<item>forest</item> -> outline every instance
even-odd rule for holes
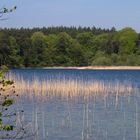
[[[58,27],[51,27],[35,28],[29,29],[31,28],[22,28],[18,29],[14,28],[0,28],[0,65],[5,65],[11,68],[38,67],[43,67],[64,66],[140,66],[140,33],[138,33],[133,29],[129,27],[124,28],[120,30],[116,30],[113,26],[111,29],[104,29],[93,27],[67,27],[62,26]]]

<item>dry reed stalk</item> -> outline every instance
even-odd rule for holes
[[[133,93],[135,89],[133,87],[130,83],[121,83],[118,81],[111,83],[112,82],[98,81],[100,80],[92,81],[88,81],[86,82],[81,80],[65,79],[66,78],[60,79],[48,79],[40,80],[37,78],[32,79],[34,80],[25,80],[21,77],[17,77],[10,77],[10,79],[14,79],[16,81],[15,85],[16,87],[16,91],[22,95],[26,95],[30,97],[32,97],[32,95],[34,95],[41,98],[47,96],[51,97],[54,96],[59,96],[68,98],[72,98],[82,96],[86,96],[101,95],[106,100],[105,98],[110,94],[115,94],[116,96],[116,102],[119,95],[124,94],[129,94],[129,95]]]
[[[123,114],[124,118],[124,127],[123,136],[123,140],[126,140],[126,125],[125,127],[126,121],[126,114],[124,109],[124,116]]]
[[[138,109],[138,103],[136,99],[136,115],[135,113],[136,117],[136,140],[139,140],[139,123],[138,120],[139,122],[138,118],[139,120]]]

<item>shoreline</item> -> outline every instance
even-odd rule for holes
[[[28,69],[26,70],[35,69],[64,69],[68,70],[72,69],[75,70],[73,69],[78,70],[140,70],[140,66],[80,66],[82,67],[78,66],[79,67],[73,66],[74,67],[70,66],[67,67],[63,66],[56,66],[52,67],[24,67],[10,68],[11,69]]]
[[[77,69],[82,70],[140,70],[140,66],[86,66],[84,67],[44,67],[41,69],[76,69],[79,70]]]

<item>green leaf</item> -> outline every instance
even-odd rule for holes
[[[2,119],[0,117],[0,126],[2,123]]]
[[[7,99],[3,102],[2,106],[7,106],[7,107],[12,105],[13,104],[13,100],[11,99]]]
[[[12,80],[8,80],[4,82],[3,85],[4,86],[6,86],[14,84],[14,81]]]
[[[7,126],[3,126],[3,130],[8,131],[12,131],[14,127],[15,126],[8,125]]]

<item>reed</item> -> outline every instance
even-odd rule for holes
[[[138,112],[139,114],[138,109],[138,101],[136,99],[136,114],[135,112],[136,120],[136,140],[139,140],[139,116]]]
[[[103,101],[104,101],[103,105],[106,113],[106,110],[107,112],[110,105],[109,99],[110,101],[110,95],[113,95],[114,104],[111,104],[112,107],[117,110],[123,104],[121,103],[119,107],[120,96],[130,97],[128,96],[138,91],[136,86],[134,87],[130,82],[124,81],[108,81],[108,82],[101,80],[93,80],[87,81],[76,79],[57,78],[58,79],[51,78],[43,79],[39,80],[36,76],[32,79],[25,80],[23,77],[19,76],[12,76],[14,75],[7,77],[10,79],[14,79],[15,81],[15,86],[16,92],[18,92],[20,96],[26,96],[31,98],[36,97],[38,97],[43,101],[47,99],[47,97],[54,97],[58,96],[61,97],[66,98],[68,108],[67,109],[67,113],[65,114],[69,114],[66,117],[62,118],[62,124],[58,124],[58,126],[65,125],[67,129],[68,128],[72,129],[73,127],[74,122],[72,119],[72,115],[70,106],[69,102],[69,98],[75,99],[78,97],[83,97],[84,100],[82,116],[82,129],[80,135],[81,133],[81,140],[89,139],[92,138],[94,133],[92,129],[97,127],[99,133],[102,133],[100,124],[99,122],[96,127],[95,123],[97,120],[96,115],[96,102],[99,101],[97,96],[102,97]],[[45,110],[42,104],[41,112],[42,116],[41,115],[42,123],[40,126],[39,122],[39,116],[38,114],[39,110],[36,105],[35,107],[32,115],[33,119],[32,118],[33,126],[33,132],[37,134],[34,136],[34,140],[36,140],[39,136],[39,129],[41,125],[42,135],[42,139],[47,139],[49,131],[48,130],[45,125],[47,121],[46,119],[45,121],[46,115]],[[138,103],[136,102],[135,123],[135,127],[136,140],[140,139],[139,138],[138,115]],[[52,118],[52,123],[53,121],[52,127],[55,127],[55,122],[59,122],[59,118],[55,117],[58,112],[56,107],[55,106],[54,114],[54,118]],[[93,106],[92,114],[90,114],[90,97],[93,96],[92,106]],[[109,139],[109,132],[106,128],[104,135],[105,139]],[[123,140],[127,139],[126,138],[126,126],[124,126],[123,136]],[[124,111],[124,125],[126,122],[126,115]],[[56,131],[60,131],[63,129],[59,129]],[[54,128],[54,133],[56,133],[55,130]],[[98,122],[102,121],[98,120]]]
[[[34,95],[39,97],[50,96],[48,97],[59,96],[69,98],[77,97],[81,96],[85,96],[100,95],[104,97],[104,99],[107,95],[111,94],[115,94],[116,98],[116,102],[118,100],[118,96],[124,94],[129,94],[129,95],[135,92],[136,88],[133,87],[131,83],[117,81],[109,82],[102,81],[98,80],[88,81],[81,80],[67,79],[65,77],[61,79],[46,79],[40,80],[37,78],[35,78],[31,80],[25,80],[21,77],[19,76],[13,77],[15,76],[10,76],[9,79],[14,79],[15,81],[15,87],[17,92],[21,95],[27,95],[32,97],[32,95]]]

